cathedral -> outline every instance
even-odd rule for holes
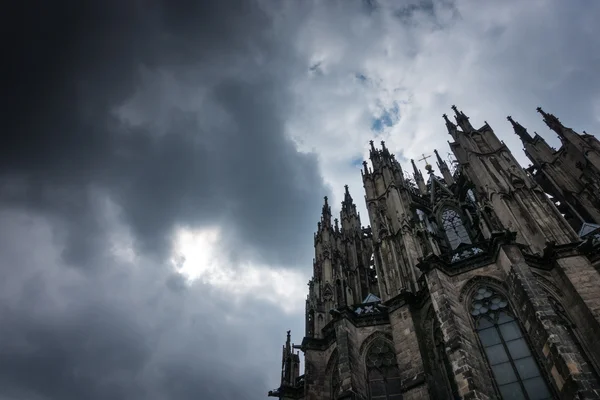
[[[524,169],[487,123],[476,129],[463,112],[452,106],[455,122],[443,115],[455,161],[446,163],[436,151],[437,167],[427,164],[425,175],[412,163],[414,171],[411,179],[382,141],[380,149],[371,142],[370,165],[365,161],[361,171],[370,226],[363,227],[347,185],[339,218],[332,221],[331,209],[326,196],[314,238],[313,275],[308,284],[304,336],[300,344],[292,344],[289,330],[283,347],[280,386],[267,394],[281,400],[516,399],[600,399],[600,141],[591,134],[574,132],[553,115],[537,109],[547,126],[559,136],[562,144],[558,150],[549,146],[539,134],[531,135],[521,124],[507,117],[533,165]],[[300,350],[305,355],[301,372]]]

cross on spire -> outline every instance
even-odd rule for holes
[[[423,158],[418,160],[419,161],[425,161],[426,165],[429,165],[428,161],[427,163],[427,158],[429,158],[432,156],[425,156],[424,152],[422,155],[423,155]]]

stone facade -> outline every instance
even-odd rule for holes
[[[321,400],[326,399],[600,399],[600,143],[594,136],[567,128],[554,116],[538,109],[547,125],[561,137],[562,147],[555,151],[538,135],[532,138],[524,127],[508,117],[534,165],[524,170],[487,123],[476,130],[464,113],[453,106],[456,123],[443,115],[456,161],[452,168],[436,154],[438,174],[427,164],[427,180],[414,164],[411,180],[382,141],[380,150],[371,141],[370,166],[365,160],[362,174],[370,226],[363,227],[347,185],[339,219],[334,220],[326,197],[315,235],[315,256],[306,304],[306,331],[301,345],[290,345],[290,332],[283,350],[281,386],[268,394],[281,399]],[[299,374],[300,361],[297,350],[304,352],[304,375]]]

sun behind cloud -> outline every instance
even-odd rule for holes
[[[305,293],[305,285],[308,277],[301,273],[287,269],[251,264],[231,265],[225,257],[220,256],[219,245],[222,239],[222,231],[217,227],[200,229],[180,228],[174,233],[171,261],[174,268],[187,279],[188,283],[192,285],[196,281],[211,285],[216,288],[226,291],[239,301],[248,296],[277,304],[284,311],[288,313],[302,312]]]

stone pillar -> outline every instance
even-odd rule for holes
[[[408,305],[405,303],[396,309],[390,308],[389,315],[396,355],[403,387],[403,399],[408,400],[429,399],[422,356],[420,350],[412,315]]]
[[[426,275],[432,303],[436,316],[440,324],[447,356],[451,365],[452,373],[450,379],[454,379],[460,397],[467,399],[489,399],[494,396],[490,383],[491,376],[487,372],[484,357],[478,345],[477,339],[470,323],[466,309],[458,302],[458,294],[448,276],[436,269],[432,269]]]

